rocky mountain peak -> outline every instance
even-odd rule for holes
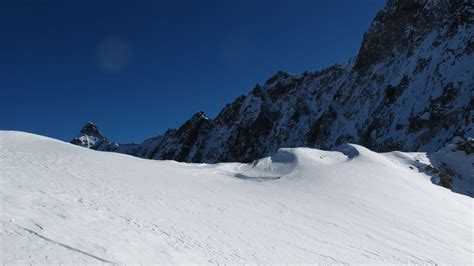
[[[88,148],[95,149],[114,150],[111,148],[118,145],[118,144],[108,141],[106,137],[101,133],[99,129],[95,124],[91,122],[87,122],[80,131],[79,135],[70,141],[73,144]]]
[[[266,84],[267,86],[275,83],[276,82],[284,80],[290,77],[292,75],[284,71],[280,70],[265,82],[265,86]]]
[[[210,120],[205,114],[204,112],[200,111],[196,113],[181,126],[178,130],[178,132],[184,132],[190,130],[188,129],[196,128],[200,127],[203,123],[208,123]]]
[[[200,112],[197,112],[192,116],[190,120],[194,121],[209,120],[209,119],[206,114],[202,111],[198,111]]]
[[[91,122],[87,122],[80,131],[80,134],[87,135],[92,135],[99,136],[103,137],[98,128],[95,124]]]
[[[388,60],[398,52],[405,52],[420,42],[425,35],[429,33],[437,22],[433,10],[425,8],[424,1],[408,0],[389,0],[384,10],[377,14],[369,29],[365,34],[356,61],[354,70],[361,72],[365,72],[372,66],[384,60]]]
[[[364,73],[371,67],[380,62],[393,60],[395,56],[406,55],[411,56],[416,48],[425,38],[430,33],[434,30],[439,30],[448,25],[448,34],[454,35],[461,27],[473,24],[473,2],[465,0],[389,0],[385,8],[377,14],[369,29],[364,35],[360,50],[356,60],[354,69],[355,71]]]

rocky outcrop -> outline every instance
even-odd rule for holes
[[[311,147],[329,149],[346,142],[358,143],[375,151],[436,151],[456,136],[467,138],[473,137],[474,91],[473,18],[474,6],[471,1],[463,0],[440,1],[406,0],[389,0],[384,10],[378,13],[368,31],[364,36],[359,53],[345,64],[332,66],[318,71],[294,75],[280,71],[262,85],[258,85],[247,95],[239,97],[227,106],[212,120],[199,111],[177,130],[169,130],[163,135],[149,139],[140,144],[119,145],[104,139],[98,142],[73,140],[74,144],[94,149],[120,152],[151,159],[170,159],[188,162],[215,162],[234,161],[247,162],[272,154],[280,147]]]
[[[113,151],[118,148],[119,144],[109,141],[108,141],[106,137],[101,134],[98,128],[94,123],[88,122],[83,127],[80,132],[78,136],[74,138],[71,142],[73,144],[92,149],[97,150],[109,151]]]

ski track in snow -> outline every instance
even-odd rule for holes
[[[408,156],[377,154],[355,144],[340,152],[332,152],[303,148],[282,150],[275,156],[262,159],[252,164],[227,163],[211,165],[144,160],[119,154],[92,151],[47,138],[25,133],[2,131],[0,135],[0,193],[2,200],[0,228],[2,263],[193,263],[216,264],[245,263],[269,264],[280,263],[318,263],[331,264],[360,263],[472,264],[473,199],[432,184],[429,177],[416,169],[409,169]]]

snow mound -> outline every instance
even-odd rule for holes
[[[315,167],[343,162],[353,157],[347,153],[335,151],[325,151],[308,148],[280,148],[275,154],[255,161],[249,164],[234,164],[230,163],[220,164],[222,170],[232,176],[247,180],[262,181],[274,180],[287,177],[298,175],[298,170],[307,167]],[[357,149],[365,149],[362,147],[357,145],[349,144],[348,148],[354,149],[354,153],[358,153]]]
[[[238,172],[234,174],[237,177],[242,179],[261,180],[271,180],[278,179],[289,174],[293,172],[298,163],[298,159],[296,154],[290,150],[280,149],[275,155],[265,158],[258,160],[251,164],[238,167]]]
[[[167,161],[146,160],[121,154],[94,151],[48,138],[21,132],[0,131],[0,195],[2,202],[0,221],[1,264],[25,263],[72,264],[98,263],[137,264],[156,263],[247,264],[472,264],[472,231],[473,199],[433,184],[429,173],[414,165],[435,164],[431,156],[423,153],[395,153],[379,154],[357,145],[345,145],[337,151],[323,151],[306,148],[280,149],[275,155],[250,163],[190,164]]]

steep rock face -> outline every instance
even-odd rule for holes
[[[223,108],[215,119],[209,119],[202,112],[198,113],[176,130],[168,130],[164,135],[149,139],[140,144],[119,145],[108,141],[101,145],[90,145],[85,142],[73,142],[79,145],[94,149],[120,152],[151,159],[170,159],[189,162],[214,162],[233,161],[248,162],[275,152],[278,148],[304,146],[329,149],[346,142],[357,143],[376,151],[436,151],[456,136],[466,138],[473,137],[474,75],[474,21],[473,17],[474,7],[471,1],[463,0],[441,1],[406,0],[389,0],[384,10],[377,14],[369,30],[364,36],[359,53],[346,64],[333,66],[314,72],[306,72],[301,75],[293,75],[280,71],[262,85],[257,85],[248,95],[240,97]]]
[[[210,129],[211,123],[209,118],[202,112],[199,112],[195,114],[178,129],[176,130],[169,130],[161,137],[156,140],[154,144],[147,148],[148,153],[146,157],[156,159],[156,158],[192,162],[201,162],[200,154],[195,151],[203,148],[199,146],[199,137],[202,135],[206,135]]]

